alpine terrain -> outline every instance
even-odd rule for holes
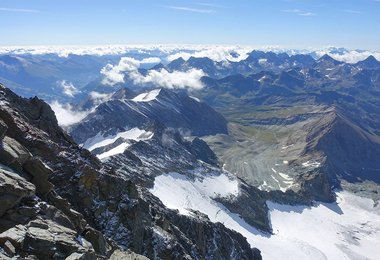
[[[34,51],[8,48],[0,52],[0,119],[0,259],[312,259],[376,259],[380,252],[380,107],[380,55],[375,52],[334,48],[315,50],[258,49],[237,47],[213,47],[200,49],[183,46],[157,47],[119,47],[115,49],[89,48],[83,54],[67,49],[38,49]]]

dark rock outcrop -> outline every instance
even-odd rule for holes
[[[202,160],[202,161],[212,165],[216,165],[218,164],[218,160],[215,154],[210,148],[205,141],[201,140],[200,138],[196,137],[191,143],[190,145],[190,149],[191,153],[195,155],[198,159]]]

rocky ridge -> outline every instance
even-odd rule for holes
[[[1,204],[0,229],[0,252],[4,258],[13,256],[25,258],[56,259],[93,259],[102,258],[119,259],[123,257],[144,259],[143,255],[150,258],[173,259],[260,259],[259,251],[251,248],[244,237],[237,233],[227,229],[222,224],[214,224],[203,218],[183,216],[174,211],[168,209],[144,187],[136,184],[125,174],[121,174],[104,165],[86,150],[80,148],[58,125],[53,112],[47,104],[37,98],[29,99],[20,98],[5,87],[1,86],[0,108],[1,164],[0,174],[2,187],[0,196],[5,203]],[[139,160],[132,156],[135,161]]]

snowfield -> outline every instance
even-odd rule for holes
[[[120,132],[114,135],[107,136],[103,136],[103,134],[99,133],[96,136],[89,139],[83,144],[83,147],[91,151],[97,148],[105,146],[114,143],[117,139],[122,138],[128,140],[133,140],[137,141],[142,140],[147,140],[153,137],[153,133],[143,130],[138,129],[140,128],[132,128],[132,129],[122,132]]]
[[[149,92],[140,94],[134,98],[133,97],[132,101],[137,102],[147,102],[155,100],[156,98],[159,94],[161,90],[162,89],[156,89]]]
[[[380,252],[380,206],[374,207],[374,201],[343,191],[337,193],[337,203],[321,203],[313,207],[283,205],[267,202],[270,211],[269,215],[273,230],[273,235],[263,233],[248,224],[236,214],[232,213],[213,199],[217,196],[227,197],[239,195],[238,181],[225,175],[214,175],[206,174],[203,178],[197,173],[194,180],[177,173],[170,173],[156,177],[154,186],[150,191],[162,201],[167,207],[179,210],[180,214],[191,215],[188,209],[197,210],[207,215],[212,222],[221,222],[227,227],[236,231],[245,236],[251,245],[260,249],[262,253],[263,259],[378,259]]]
[[[118,154],[124,153],[124,151],[131,145],[128,143],[123,143],[114,148],[109,150],[109,151],[102,153],[96,156],[100,159],[101,160],[108,157],[114,156]]]
[[[152,138],[154,134],[151,132],[139,129],[140,128],[133,128],[123,132],[116,133],[118,134],[105,136],[99,132],[96,136],[89,139],[83,144],[83,147],[91,151],[97,148],[103,147],[114,143],[120,138],[126,139],[126,141],[130,140],[139,141],[148,140]],[[108,151],[96,156],[100,159],[103,159],[112,156],[123,153],[131,144],[127,142],[125,142]]]
[[[198,175],[193,181],[184,175],[177,173],[169,173],[156,177],[154,186],[150,191],[162,201],[167,207],[179,210],[181,214],[187,215],[191,215],[188,209],[198,210],[208,215],[213,222],[221,221],[227,216],[222,216],[224,212],[220,212],[220,205],[212,199],[218,196],[220,197],[235,196],[238,194],[238,184],[237,180],[231,180],[225,175],[211,175],[204,177]]]

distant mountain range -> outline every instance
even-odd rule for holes
[[[380,62],[372,56],[355,63],[345,63],[327,55],[252,51],[240,60],[217,60],[205,57],[176,58],[169,62],[138,66],[145,54],[137,53],[134,59],[120,61],[120,55],[99,56],[91,55],[60,57],[52,54],[0,56],[0,80],[11,87],[0,84],[0,196],[4,202],[0,207],[0,257],[14,257],[110,259],[130,258],[177,259],[261,259],[261,255],[270,257],[273,248],[287,250],[283,245],[289,245],[300,256],[346,256],[350,247],[355,247],[355,256],[364,258],[371,254],[360,247],[372,249],[380,231],[377,227],[378,205],[380,197]],[[277,231],[272,222],[294,214],[301,225],[329,219],[329,228],[323,231],[328,239],[312,243],[299,233],[288,234],[283,227]],[[39,98],[21,98],[17,94],[33,95],[40,94],[50,102],[57,100],[68,116],[83,115],[80,119],[62,129],[51,107]],[[117,78],[117,84],[106,85],[99,71],[107,67],[110,76]],[[196,87],[190,86],[194,81],[187,72],[201,71]],[[166,80],[173,80],[174,76],[181,78],[181,84],[158,84]],[[346,53],[345,49],[333,49],[332,55]],[[341,223],[341,219],[350,219],[350,228]],[[347,191],[362,196],[345,195]],[[302,232],[307,232],[310,227],[304,226]],[[331,250],[325,251],[327,243]]]
[[[164,69],[170,72],[177,71],[187,71],[192,68],[202,70],[210,77],[218,79],[238,74],[247,75],[264,71],[278,72],[289,69],[310,68],[320,56],[319,52],[296,51],[292,50],[288,53],[278,51],[274,52],[254,51],[247,53],[246,58],[232,61],[227,60],[217,61],[206,56],[204,57],[193,56],[186,60],[179,58],[169,61],[165,60],[162,53],[158,51],[151,51],[147,53],[135,51],[125,53],[113,53],[101,55],[79,54],[58,55],[54,53],[43,53],[34,55],[18,50],[14,52],[8,50],[6,54],[0,55],[0,79],[16,92],[25,96],[31,96],[38,95],[50,102],[54,100],[76,102],[84,98],[88,92],[92,91],[112,93],[116,88],[127,87],[136,90],[143,88],[152,88],[157,86],[147,84],[142,85],[136,85],[126,77],[125,83],[117,84],[112,88],[102,85],[101,69],[108,64],[116,64],[124,56],[129,56],[141,61],[156,54],[159,58],[155,59],[163,63],[142,63],[139,72],[143,75],[151,70],[159,70]],[[356,64],[358,68],[378,68],[378,61],[368,53],[369,58]],[[61,82],[71,83],[76,89],[75,96],[65,94]],[[331,48],[324,51],[333,55],[347,55],[351,52],[342,48]],[[363,57],[367,52],[355,51]],[[233,54],[229,55],[233,58]]]

